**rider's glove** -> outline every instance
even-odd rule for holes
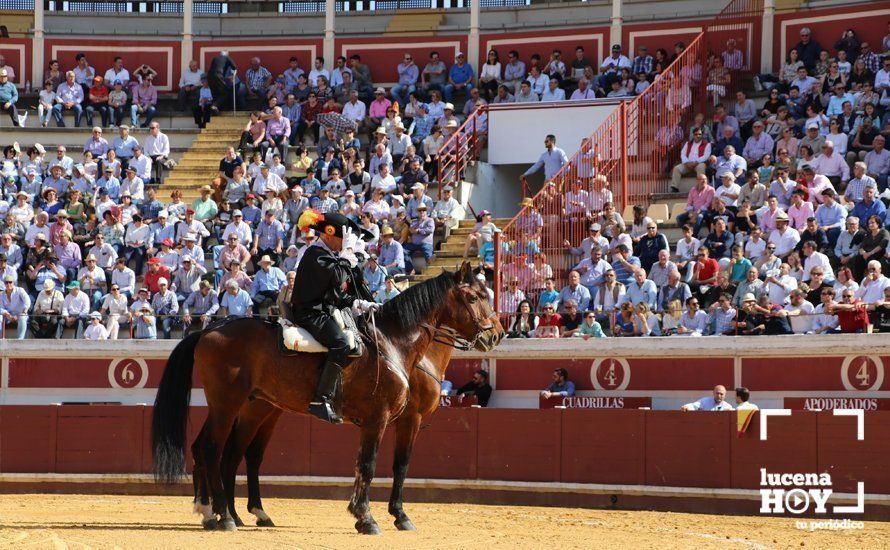
[[[366,313],[370,311],[377,311],[379,308],[379,304],[366,300],[356,299],[353,303],[352,307],[353,311],[359,314]]]

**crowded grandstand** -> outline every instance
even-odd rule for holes
[[[371,233],[364,276],[376,301],[383,303],[421,279],[435,256],[473,259],[512,338],[532,338],[864,332],[890,330],[887,221],[890,118],[890,33],[881,42],[861,40],[853,27],[840,37],[822,36],[803,26],[774,72],[757,75],[733,35],[710,52],[701,38],[666,49],[616,43],[601,61],[579,45],[572,51],[544,48],[524,56],[514,49],[490,48],[475,68],[463,52],[429,51],[424,60],[406,52],[386,76],[372,75],[360,52],[327,60],[317,55],[307,67],[294,55],[286,66],[265,63],[259,54],[240,66],[223,50],[205,66],[194,58],[183,68],[175,93],[159,94],[156,67],[115,55],[110,66],[94,64],[84,51],[49,60],[36,86],[16,87],[26,69],[0,56],[0,105],[14,128],[82,127],[79,133],[25,141],[12,130],[3,131],[0,261],[5,289],[0,295],[6,338],[176,338],[221,316],[287,315],[302,252],[316,237],[295,223],[306,209],[343,214]],[[485,155],[488,109],[499,105],[586,101],[615,97],[643,112],[674,104],[653,137],[661,159],[643,170],[659,181],[645,192],[636,191],[597,142],[588,139],[571,159],[555,134],[546,137],[542,156],[519,177],[525,197],[514,220],[494,220],[492,211],[456,198],[467,166]],[[214,151],[219,168],[213,178],[184,187],[168,181],[179,169],[163,124],[189,116],[201,131],[224,119],[239,137]],[[641,158],[648,138],[642,120],[636,126]],[[537,194],[527,179],[542,170],[544,187]]]

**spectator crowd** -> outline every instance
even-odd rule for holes
[[[885,227],[888,223],[890,154],[884,146],[890,131],[890,57],[875,53],[850,30],[827,52],[805,28],[778,75],[758,75],[754,88],[768,95],[760,107],[741,90],[730,105],[717,100],[711,118],[700,112],[682,132],[678,147],[680,162],[670,170],[670,186],[679,193],[687,175],[695,178],[676,220],[683,236],[672,244],[640,204],[626,221],[616,210],[607,178],[579,167],[585,155],[597,162],[595,152],[584,144],[576,159],[578,180],[566,182],[563,190],[552,180],[535,200],[524,203],[515,225],[526,235],[506,244],[498,311],[509,315],[510,336],[520,338],[686,335],[742,335],[890,331],[890,280],[884,275],[890,267],[890,234]],[[552,224],[580,224],[589,230],[582,242],[564,242],[563,258],[548,258],[543,250],[554,251]],[[742,67],[741,53],[731,39],[722,55],[711,57],[709,68],[725,67],[729,79]],[[554,154],[555,137],[548,135],[547,151],[530,171],[543,167],[548,181],[566,162],[564,154]],[[570,265],[563,273],[553,266]],[[556,280],[569,282],[559,289]]]

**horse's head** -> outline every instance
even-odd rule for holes
[[[487,290],[484,285],[474,277],[470,263],[465,261],[459,270],[453,274],[455,285],[448,294],[446,306],[441,310],[444,317],[440,317],[440,321],[451,328],[462,338],[469,342],[469,346],[479,351],[486,352],[491,351],[505,336],[505,332],[496,314],[491,307]]]

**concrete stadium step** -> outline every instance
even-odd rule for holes
[[[159,123],[164,132],[175,129],[198,131],[198,129],[192,116],[180,113],[163,112],[156,115],[153,120]],[[26,123],[25,129],[40,129],[36,106],[23,110],[20,109],[20,114],[29,113]],[[74,128],[75,117],[73,113],[69,111],[63,113],[63,120],[67,128]],[[0,122],[0,126],[4,129],[13,127],[7,116]],[[97,112],[93,117],[94,125],[101,125],[101,117]],[[85,115],[81,119],[81,128],[89,128],[86,123],[87,119]],[[57,127],[54,117],[46,129],[52,129]],[[130,125],[129,111],[126,111],[124,124]],[[106,127],[106,131],[114,131]],[[146,131],[148,129],[140,129]]]
[[[226,148],[237,143],[248,118],[246,114],[241,113],[237,115],[220,115],[212,118],[207,128],[202,130],[185,153],[177,166],[167,178],[165,186],[182,191],[184,200],[189,202],[200,195],[199,188],[208,184],[218,173],[219,160],[224,156]]]
[[[91,134],[90,129],[85,127],[75,128],[37,128],[29,127],[21,128],[5,127],[0,129],[0,142],[8,144],[18,141],[23,149],[37,143],[42,144],[49,152],[51,148],[63,145],[67,148],[77,147],[81,150]],[[171,148],[182,150],[191,146],[198,134],[198,129],[163,129],[164,133],[168,136]],[[148,134],[148,130],[138,130],[130,134],[142,143]],[[109,142],[119,133],[115,130],[106,129],[102,135]]]

